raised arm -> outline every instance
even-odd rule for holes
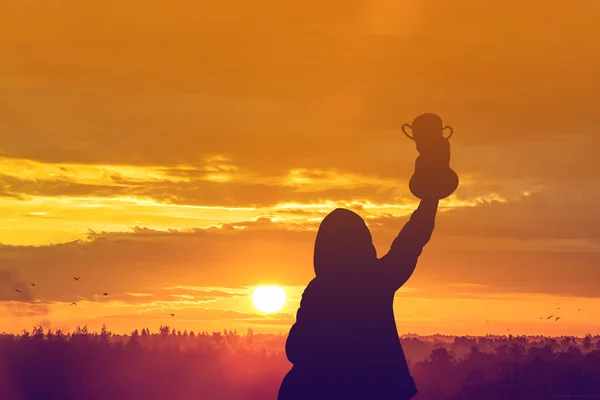
[[[381,269],[386,280],[397,289],[401,287],[410,277],[414,271],[419,257],[423,248],[430,240],[434,227],[439,200],[435,199],[423,199],[419,205],[393,242],[390,251],[379,260]]]

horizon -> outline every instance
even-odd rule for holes
[[[217,331],[201,330],[197,331],[193,330],[178,330],[170,326],[166,325],[153,330],[146,327],[135,329],[130,332],[114,332],[104,325],[100,330],[91,330],[86,326],[78,326],[74,329],[69,331],[53,330],[50,328],[45,329],[41,326],[32,327],[31,331],[23,330],[17,333],[5,332],[0,332],[0,335],[10,335],[21,336],[26,333],[33,334],[37,329],[41,328],[44,335],[61,333],[65,335],[71,335],[75,334],[80,330],[86,330],[88,335],[100,335],[103,327],[112,336],[129,337],[135,332],[141,335],[145,329],[149,335],[161,335],[160,329],[168,328],[169,335],[173,335],[174,330],[177,336],[182,335],[206,335],[211,336],[215,334],[223,334],[227,333],[239,336],[270,336],[283,337],[288,336],[288,332],[267,333],[261,332],[254,332],[252,328],[248,328],[246,332],[239,332],[235,329],[222,328],[224,330]],[[475,335],[450,335],[439,333],[426,335],[422,335],[415,333],[398,334],[401,339],[408,339],[415,338],[420,340],[435,339],[455,339],[459,338],[472,339],[482,338],[501,339],[505,339],[509,340],[514,339],[559,339],[570,338],[578,340],[582,340],[588,337],[593,340],[597,338],[600,342],[600,334],[588,334],[580,336],[566,335],[554,336],[519,334],[497,334]]]

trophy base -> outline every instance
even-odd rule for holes
[[[442,174],[428,174],[424,175],[414,174],[409,183],[409,189],[414,196],[422,200],[425,199],[436,199],[441,200],[453,194],[459,185],[459,179],[457,174],[452,169],[448,169],[446,173]]]

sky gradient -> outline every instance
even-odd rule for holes
[[[407,189],[417,154],[414,144],[401,134],[400,126],[424,112],[435,112],[454,128],[451,165],[462,181],[455,194],[442,202],[435,232],[409,282],[397,294],[395,309],[399,332],[464,334],[507,333],[582,335],[600,330],[600,240],[598,136],[600,100],[600,7],[596,0],[503,2],[410,0],[308,1],[296,4],[277,1],[162,2],[101,0],[51,2],[3,0],[0,7],[0,331],[20,331],[36,324],[68,330],[79,324],[125,331],[167,323],[183,330],[254,329],[285,333],[293,323],[301,292],[313,275],[312,256],[315,234],[321,219],[336,207],[350,207],[362,215],[371,229],[381,257],[418,203]],[[253,308],[248,293],[260,283],[285,286],[289,300],[282,312],[266,316]],[[551,314],[562,316],[559,322],[544,319]]]

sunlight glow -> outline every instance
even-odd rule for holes
[[[253,293],[252,300],[255,307],[260,311],[267,313],[277,312],[282,309],[286,301],[286,294],[283,288],[276,286],[258,286]]]

